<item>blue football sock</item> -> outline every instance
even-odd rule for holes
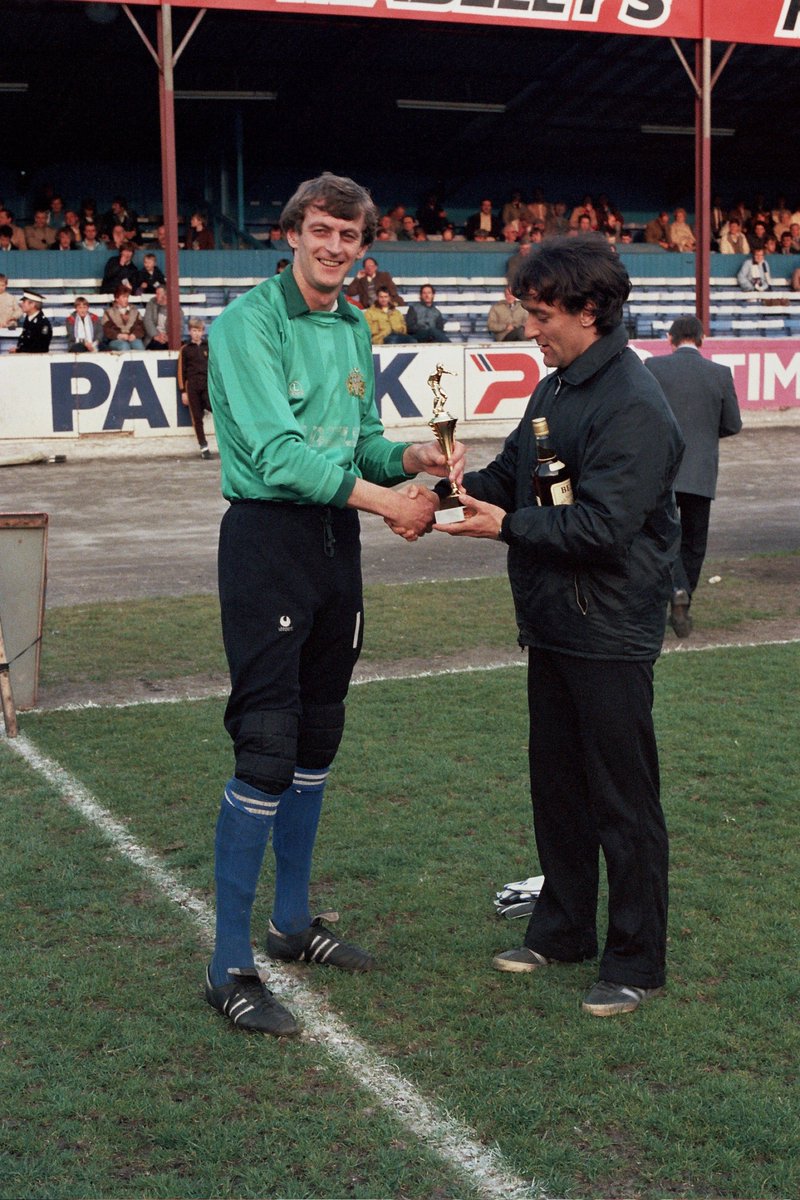
[[[273,836],[273,847],[276,863],[275,900],[272,917],[273,924],[280,932],[288,934],[301,932],[310,926],[309,891],[312,857],[325,785],[330,768],[306,769],[297,766],[292,786],[283,795],[276,815]]]
[[[215,987],[229,982],[227,971],[232,968],[246,969],[254,966],[250,927],[251,914],[264,853],[281,797],[267,794],[235,777],[226,783],[216,829],[215,853],[216,909],[216,937],[215,950],[210,967],[211,982]]]

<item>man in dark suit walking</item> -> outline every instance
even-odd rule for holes
[[[648,358],[645,364],[660,384],[678,422],[686,444],[685,452],[674,483],[682,530],[680,554],[675,563],[670,611],[670,622],[678,638],[691,634],[692,622],[689,612],[691,597],[697,585],[706,551],[711,502],[715,495],[719,458],[718,439],[739,433],[742,423],[731,369],[705,359],[699,352],[704,334],[701,322],[694,316],[682,316],[673,322],[669,334],[674,354]]]

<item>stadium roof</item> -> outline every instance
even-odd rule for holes
[[[611,179],[636,177],[642,207],[692,200],[694,158],[692,138],[662,130],[693,127],[695,94],[667,33],[675,27],[679,46],[693,66],[693,43],[682,35],[701,6],[693,0],[486,0],[447,0],[447,4],[382,0],[349,4],[270,0],[215,0],[178,61],[174,85],[179,92],[274,92],[274,102],[240,104],[249,164],[278,164],[296,177],[327,167],[363,178],[416,177],[422,189],[440,182],[450,202],[468,204],[487,179],[517,177],[523,187],[582,175],[586,188],[615,192]],[[100,162],[117,158],[159,161],[158,101],[154,63],[119,5],[49,0],[5,0],[3,24],[14,33],[0,45],[0,85],[26,84],[26,92],[3,94],[5,167],[40,175],[51,164],[82,158]],[[713,187],[733,201],[734,193],[796,188],[797,110],[800,100],[797,43],[800,0],[766,0],[755,6],[707,0],[706,12],[725,39],[750,37],[773,44],[738,44],[713,93]],[[232,137],[232,106],[211,97],[175,106],[179,162],[213,162]],[[177,46],[199,9],[180,3],[173,16]],[[501,107],[497,110],[398,107],[398,100]],[[640,18],[624,36],[606,31],[624,10]],[[153,40],[153,3],[134,6],[132,11]],[[603,20],[578,20],[573,14],[592,11]],[[668,10],[669,22],[643,19]],[[560,10],[572,14],[569,22],[549,16]]]

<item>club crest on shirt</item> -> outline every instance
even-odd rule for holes
[[[302,399],[304,395],[303,385],[297,380],[292,380],[289,384],[288,391],[290,399]]]
[[[354,368],[349,374],[347,378],[347,390],[350,395],[360,399],[364,397],[366,388],[366,383],[364,377],[358,368]]]

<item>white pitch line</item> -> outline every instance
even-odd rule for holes
[[[327,1010],[323,1000],[276,964],[258,958],[258,969],[269,968],[272,991],[302,1012],[305,1037],[320,1044],[345,1069],[359,1086],[376,1097],[397,1121],[488,1200],[547,1200],[535,1181],[527,1183],[512,1173],[498,1150],[481,1145],[467,1127],[421,1095],[394,1067],[354,1035],[341,1018]],[[39,751],[24,734],[5,740],[5,744],[59,792],[65,803],[101,831],[115,850],[136,866],[165,897],[192,916],[205,944],[211,948],[214,938],[214,913],[212,907],[189,890],[169,871],[160,858],[136,842],[125,825],[116,818],[65,768]]]
[[[489,672],[526,666],[526,661],[504,660],[486,664],[436,668],[401,674],[385,673],[365,674],[351,681],[351,687],[375,683],[411,681],[464,674]],[[106,703],[91,701],[69,703],[51,708],[29,710],[36,713],[54,713],[98,709],[123,709],[140,706],[191,703],[209,699],[219,699],[228,696],[228,688],[221,689],[197,695],[190,694],[158,696]],[[800,644],[800,638],[759,641],[719,643],[702,646],[683,644],[663,647],[662,655],[712,652],[724,650]]]

